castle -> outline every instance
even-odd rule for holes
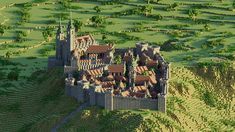
[[[120,49],[115,49],[114,44],[99,45],[91,35],[77,37],[72,20],[70,20],[67,27],[67,31],[66,38],[61,23],[60,24],[56,36],[56,57],[49,57],[48,62],[48,68],[51,68],[59,66],[64,67],[64,74],[66,75],[65,82],[65,93],[69,96],[76,98],[80,102],[89,102],[90,105],[97,105],[109,110],[128,109],[147,109],[158,110],[162,112],[166,112],[166,103],[169,74],[169,65],[160,54],[160,47],[156,46],[150,46],[149,44],[142,42],[136,43],[136,48]]]

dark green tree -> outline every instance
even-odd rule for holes
[[[209,24],[205,24],[204,27],[205,30],[208,31],[210,30],[210,28]]]
[[[81,29],[83,25],[83,22],[81,21],[77,21],[79,20],[74,19],[74,25],[76,33],[79,29]]]
[[[0,25],[0,33],[1,37],[5,32],[5,29]]]
[[[99,6],[95,6],[93,9],[98,13],[102,12],[101,11],[101,8]]]
[[[188,14],[190,18],[194,21],[195,21],[197,16],[198,16],[199,12],[198,10],[194,9],[189,9]]]
[[[108,39],[107,38],[107,37],[104,33],[102,36],[102,40]]]
[[[53,31],[55,30],[51,27],[49,26],[45,28],[42,32],[42,34],[43,36],[46,41],[50,41],[53,36]]]
[[[8,79],[11,80],[18,80],[19,75],[18,71],[14,70],[10,72],[9,72],[7,76]]]
[[[235,10],[235,0],[234,0],[232,5]]]
[[[12,54],[10,51],[7,51],[5,55],[5,56],[8,60]]]
[[[150,5],[146,5],[142,7],[141,10],[144,15],[147,16],[152,13],[153,7]]]
[[[90,20],[93,22],[96,27],[98,27],[104,23],[105,23],[105,21],[103,17],[99,16],[93,16]]]
[[[16,40],[16,42],[21,42],[19,43],[26,41],[27,33],[24,31],[17,31]]]
[[[114,60],[116,64],[121,64],[122,60],[121,55],[117,55],[119,56],[116,56]]]

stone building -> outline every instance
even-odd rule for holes
[[[170,66],[160,54],[160,47],[156,46],[150,46],[149,44],[141,42],[136,43],[136,47],[127,49],[115,49],[113,44],[105,44],[101,45],[96,42],[92,35],[87,35],[78,37],[76,35],[72,20],[70,20],[67,27],[66,34],[64,34],[61,23],[59,26],[56,37],[56,57],[49,57],[48,64],[48,68],[52,68],[58,66],[62,66],[67,77],[65,79],[65,90],[67,95],[74,97],[80,102],[88,102],[92,105],[97,105],[109,110],[122,109],[151,109],[166,112],[166,101],[168,88],[169,70]],[[121,62],[116,61],[115,57],[121,57]]]

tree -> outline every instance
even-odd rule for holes
[[[198,10],[194,9],[189,9],[188,14],[190,18],[194,21],[195,21],[197,16],[198,16],[199,12]]]
[[[142,7],[141,10],[144,15],[147,16],[152,13],[153,7],[150,5],[146,5]]]
[[[205,30],[208,31],[210,30],[210,28],[209,24],[205,24],[204,27]]]
[[[102,12],[101,11],[101,8],[99,6],[95,6],[93,9],[98,13]]]
[[[26,41],[27,33],[24,31],[17,31],[16,40],[16,42],[20,42],[20,43],[24,41]]]
[[[71,0],[60,0],[59,3],[61,7],[61,8],[66,10],[71,8]]]
[[[5,32],[4,28],[0,25],[0,35],[2,36]]]
[[[121,64],[122,60],[121,55],[117,55],[119,56],[116,56],[114,60],[116,64]]]
[[[80,28],[81,30],[82,25],[83,27],[83,22],[79,21],[75,19],[74,20],[74,25],[76,33]]]
[[[8,58],[9,59],[12,54],[10,51],[7,51],[5,55],[7,59]]]
[[[105,22],[104,18],[100,16],[93,16],[90,20],[94,23],[96,27],[98,27]]]
[[[18,80],[19,74],[16,70],[12,70],[14,71],[9,72],[7,76],[8,79],[11,80]]]
[[[45,28],[42,32],[42,34],[43,36],[46,41],[51,41],[49,40],[53,37],[53,33],[54,29],[51,27],[49,26]]]
[[[108,39],[107,38],[107,37],[104,33],[102,36],[102,40]]]
[[[233,2],[233,7],[235,10],[235,0]]]

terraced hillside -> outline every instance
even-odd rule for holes
[[[63,75],[60,70],[54,70],[47,73],[44,71],[39,71],[31,75],[31,79],[26,82],[22,81],[19,85],[17,82],[13,84],[14,89],[3,91],[1,89],[0,104],[0,131],[19,131],[23,132],[31,129],[39,131],[49,131],[53,126],[57,122],[65,115],[67,114],[78,106],[77,102],[74,100],[65,96],[63,90],[64,85],[62,79],[63,79]],[[10,82],[6,82],[1,86],[11,84]],[[44,127],[42,130],[40,127],[43,123]]]
[[[79,35],[87,33],[92,34],[99,43],[115,43],[117,48],[124,48],[134,46],[137,41],[145,41],[155,45],[160,45],[162,50],[163,55],[172,65],[167,115],[152,111],[141,110],[137,111],[123,111],[107,112],[98,108],[91,108],[79,114],[60,130],[103,130],[108,126],[107,130],[128,131],[133,130],[146,131],[164,130],[193,131],[234,131],[235,109],[234,91],[235,89],[234,71],[235,49],[235,4],[233,0],[189,0],[144,0],[82,0],[70,2],[69,0],[0,0],[0,120],[0,131],[47,131],[56,121],[78,105],[73,100],[63,95],[63,79],[59,71],[51,71],[46,74],[47,62],[47,57],[55,53],[54,33],[61,17],[62,23],[65,27],[69,19],[70,10]],[[79,122],[81,119],[83,123]]]

